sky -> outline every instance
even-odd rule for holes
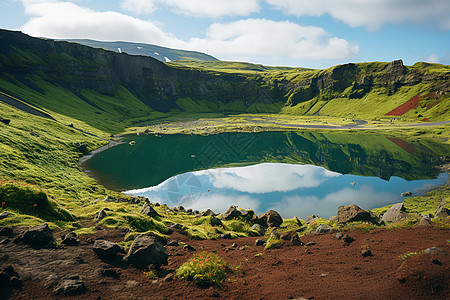
[[[82,38],[104,41],[126,41],[152,44],[172,48],[204,52],[222,60],[248,62],[273,66],[283,66],[317,68],[327,68],[334,65],[352,62],[388,61],[400,59],[408,66],[420,61],[450,64],[450,0],[444,0],[64,0],[0,0],[0,28],[21,31],[32,36],[61,39]]]

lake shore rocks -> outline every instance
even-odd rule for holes
[[[358,206],[353,204],[351,205],[343,206],[339,206],[338,210],[337,211],[337,215],[338,223],[344,223],[360,221],[367,221],[376,224],[380,223],[378,219],[371,211],[362,209]]]
[[[386,213],[382,216],[381,221],[386,222],[398,222],[406,218],[408,214],[407,215],[406,210],[403,204],[404,203],[398,203],[393,205],[392,205]]]
[[[167,251],[161,243],[157,241],[155,235],[150,233],[151,234],[142,234],[136,237],[131,245],[129,250],[127,254],[124,258],[125,261],[130,263],[134,266],[139,269],[143,269],[148,267],[153,264],[157,270],[163,265],[167,265],[168,261],[168,256]]]

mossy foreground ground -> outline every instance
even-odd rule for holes
[[[0,220],[0,227],[13,227],[17,234],[28,228],[47,222],[53,230],[56,241],[54,248],[38,250],[10,242],[0,245],[3,262],[13,264],[25,280],[25,288],[13,292],[12,296],[19,298],[54,298],[51,287],[45,285],[44,279],[51,275],[67,271],[67,264],[76,264],[78,275],[85,276],[89,297],[152,298],[202,298],[212,296],[258,298],[262,296],[269,298],[308,296],[313,297],[331,297],[330,291],[343,286],[334,296],[361,298],[372,290],[377,298],[390,297],[386,292],[369,285],[370,281],[384,282],[387,286],[398,289],[397,270],[403,261],[397,258],[408,252],[420,252],[429,247],[438,246],[448,251],[448,219],[436,219],[427,228],[419,226],[420,214],[433,214],[443,201],[450,202],[450,189],[448,185],[432,191],[423,197],[408,198],[404,203],[410,218],[399,223],[380,226],[362,222],[350,223],[343,227],[332,220],[319,219],[309,223],[286,218],[277,233],[295,232],[305,242],[315,242],[307,246],[287,245],[268,230],[262,237],[252,226],[252,221],[244,217],[222,221],[221,225],[212,225],[212,217],[192,215],[182,210],[175,211],[164,205],[154,207],[159,216],[151,217],[140,213],[145,200],[108,190],[79,170],[78,161],[86,152],[107,144],[105,140],[108,134],[75,119],[49,112],[55,120],[34,116],[0,102],[1,118],[12,120],[9,125],[0,122],[0,213],[10,213],[7,217]],[[128,132],[135,133],[149,129],[146,133],[215,133],[227,130],[234,131],[284,130],[291,125],[319,125],[341,127],[353,123],[351,119],[315,117],[293,118],[280,115],[243,115],[202,118],[197,115],[138,128],[129,128]],[[180,246],[167,247],[170,257],[168,267],[143,272],[130,268],[121,271],[120,280],[99,277],[98,268],[105,264],[91,252],[94,239],[106,239],[116,242],[127,249],[137,235],[152,231],[160,241],[178,240]],[[406,123],[391,127],[386,119],[364,124],[366,129],[409,140],[432,138],[448,144],[449,125],[409,128]],[[425,281],[395,293],[395,297],[423,295],[445,295],[445,284],[435,286]],[[352,235],[357,242],[347,245],[330,235],[318,236],[309,234],[322,224],[330,225],[334,230]],[[75,249],[60,245],[60,235],[74,231],[81,240],[81,245]],[[375,258],[361,258],[359,250],[367,244],[372,248]],[[190,269],[178,271],[178,276],[165,278],[190,261]],[[202,249],[209,252],[200,257],[191,258],[191,253]],[[269,247],[255,246],[255,239],[267,240]],[[204,263],[215,262],[204,268],[195,268],[196,259]],[[358,284],[349,287],[354,278],[364,278]],[[424,259],[421,255],[411,256],[403,260]],[[181,230],[169,229],[172,224],[181,224]],[[389,207],[385,207],[373,211],[382,215]],[[97,216],[102,209],[106,214],[100,221]],[[49,256],[60,262],[51,266]],[[34,270],[29,272],[21,264],[28,264]],[[317,282],[321,282],[327,289],[317,289]],[[358,292],[350,296],[344,290]],[[205,285],[214,287],[205,290]],[[440,263],[447,265],[441,258]]]

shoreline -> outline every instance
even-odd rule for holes
[[[94,156],[94,155],[99,153],[116,146],[121,144],[124,143],[120,141],[118,142],[110,140],[106,140],[108,141],[108,144],[100,147],[89,152],[89,154],[85,155],[80,158],[78,162],[78,165],[81,169],[82,164],[84,163]]]

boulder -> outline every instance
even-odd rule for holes
[[[147,203],[145,203],[142,208],[140,213],[143,214],[148,215],[146,216],[153,217],[160,216],[152,206]]]
[[[449,216],[450,216],[450,210],[444,207],[439,207],[435,213],[435,217],[438,217],[445,218]]]
[[[212,215],[209,221],[210,225],[213,226],[221,226],[223,225],[220,219],[217,218],[213,216]]]
[[[115,256],[120,253],[125,253],[125,252],[122,247],[115,243],[110,241],[104,240],[97,240],[94,242],[93,251],[101,258],[110,258]]]
[[[370,211],[361,209],[359,206],[352,204],[353,205],[341,206],[339,207],[337,213],[338,222],[341,223],[353,222],[358,221],[368,221],[377,224],[378,222],[377,217],[371,212]]]
[[[87,291],[87,289],[83,281],[81,280],[80,280],[79,276],[73,276],[63,280],[58,284],[54,290],[55,295],[72,296],[81,295]]]
[[[319,216],[315,215],[312,215],[308,217],[305,221],[306,224],[309,224],[317,219],[319,219]]]
[[[79,245],[79,239],[78,241],[77,236],[74,232],[70,232],[64,236],[62,240],[62,244],[64,244],[70,246],[75,246]]]
[[[265,234],[265,230],[262,226],[258,224],[254,224],[250,229],[250,230],[258,232],[259,235],[262,236]]]
[[[168,265],[168,255],[166,250],[162,244],[156,240],[155,234],[148,233],[150,234],[143,234],[136,237],[131,246],[127,254],[123,259],[135,266],[136,268],[143,269],[150,265],[154,265],[156,269],[159,269],[161,265]]]
[[[304,245],[302,241],[300,239],[297,233],[298,232],[292,231],[291,232],[287,232],[281,235],[281,239],[287,242],[291,245]]]
[[[30,229],[24,233],[21,239],[22,242],[29,245],[34,248],[42,248],[46,246],[52,241],[53,241],[53,235],[47,223],[46,223],[39,225]]]
[[[420,221],[419,224],[419,225],[424,226],[432,226],[433,224],[431,218],[428,216],[423,216]]]
[[[241,217],[242,215],[240,211],[238,210],[236,206],[230,206],[228,210],[225,212],[219,215],[219,218],[228,220]]]
[[[407,214],[405,209],[403,203],[398,203],[393,205],[392,205],[390,209],[382,216],[381,220],[385,222],[398,222],[407,217]]]
[[[202,212],[201,215],[204,216],[213,216],[217,215],[210,209],[206,209],[208,210]]]
[[[279,227],[283,222],[283,220],[281,216],[277,212],[273,210],[270,210],[264,214],[258,216],[257,223],[265,227]]]
[[[315,234],[323,234],[332,232],[334,230],[331,226],[324,224],[322,224],[318,226],[315,231]]]

